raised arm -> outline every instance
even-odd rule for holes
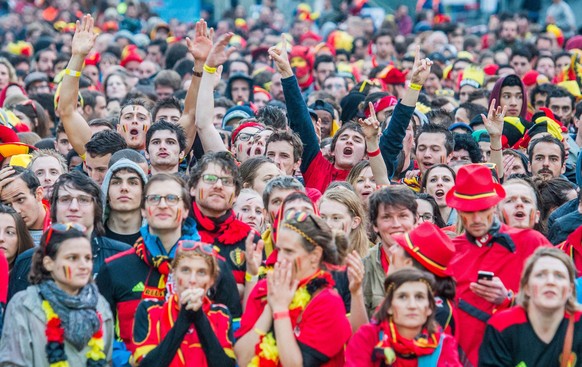
[[[85,59],[93,47],[95,42],[96,34],[93,30],[94,21],[91,15],[85,15],[81,20],[76,22],[76,28],[71,47],[72,51],[72,55],[64,74],[62,83],[60,87],[60,97],[57,109],[59,115],[65,131],[74,150],[82,157],[85,152],[85,144],[92,138],[92,132],[85,118],[79,113],[77,108],[79,87],[79,80]]]
[[[287,42],[286,37],[282,36],[281,48],[276,47],[272,47],[268,50],[271,59],[274,61],[276,69],[282,76],[282,84],[288,113],[290,128],[299,135],[304,145],[304,149],[301,166],[301,171],[305,172],[315,157],[320,152],[319,145],[319,141],[305,102],[302,97],[300,89],[289,62],[287,51]]]
[[[196,106],[196,127],[205,152],[215,151],[226,151],[227,149],[224,144],[219,133],[213,124],[214,102],[214,82],[218,69],[228,58],[235,49],[233,48],[227,50],[226,48],[233,35],[232,33],[226,33],[219,38],[212,48],[205,63],[203,75],[200,84]]]
[[[380,125],[377,119],[373,104],[369,101],[370,117],[364,120],[359,118],[358,122],[362,128],[365,136],[370,166],[376,183],[378,185],[390,185],[390,182],[385,162],[380,154],[379,141],[379,131]]]
[[[190,85],[185,98],[183,113],[178,123],[183,127],[186,133],[187,140],[186,145],[186,152],[190,151],[196,136],[196,110],[200,84],[202,79],[200,75],[203,71],[203,66],[212,47],[212,40],[214,36],[214,32],[213,28],[208,29],[205,20],[199,20],[195,26],[195,36],[193,40],[186,38],[186,41],[189,51],[194,58],[194,67]]]
[[[502,134],[504,122],[504,118],[507,110],[507,104],[503,109],[499,105],[496,110],[495,107],[496,99],[492,99],[490,107],[487,117],[483,114],[481,116],[484,124],[490,136],[491,154],[489,162],[496,164],[497,173],[500,180],[504,177],[504,171],[502,151]]]
[[[390,178],[394,175],[397,164],[397,157],[403,147],[403,141],[406,134],[406,130],[409,124],[415,108],[422,86],[428,77],[433,62],[428,58],[420,59],[420,47],[417,45],[414,64],[411,73],[411,83],[404,95],[395,108],[389,124],[383,132],[380,138],[379,146]]]

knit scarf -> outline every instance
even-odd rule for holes
[[[409,359],[432,354],[438,346],[440,339],[441,332],[429,333],[427,329],[423,329],[420,334],[413,339],[406,339],[399,334],[396,326],[391,319],[383,321],[380,325],[380,329],[378,339],[378,343],[375,347],[372,356],[372,362],[383,361],[388,365],[394,364],[398,356]]]
[[[43,299],[49,302],[51,307],[61,320],[65,333],[65,339],[79,351],[85,347],[93,335],[100,328],[100,322],[96,311],[98,299],[98,292],[97,287],[94,283],[90,283],[81,289],[77,295],[71,295],[60,289],[53,280],[48,280],[43,282],[38,285],[40,293]]]
[[[215,241],[224,245],[233,245],[246,238],[250,230],[250,226],[236,219],[236,215],[232,209],[227,210],[227,212],[221,216],[216,218],[205,216],[200,210],[196,203],[192,204],[193,209],[192,213],[197,223],[202,242],[211,244],[215,244]]]

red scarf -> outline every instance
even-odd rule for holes
[[[217,218],[206,217],[200,210],[196,203],[192,203],[193,211],[192,213],[197,223],[198,231],[201,237],[201,241],[205,243],[214,244],[215,240],[219,243],[225,245],[232,245],[236,244],[247,237],[250,230],[250,226],[243,222],[237,219],[235,214],[231,208],[225,214]]]
[[[385,349],[392,349],[395,353],[396,360],[400,357],[405,357],[408,359],[432,354],[438,346],[441,335],[440,331],[430,334],[427,329],[423,329],[420,334],[413,339],[407,339],[400,335],[395,324],[390,320],[383,321],[380,325],[379,338],[378,344],[375,346],[372,361],[384,361],[390,366],[395,361],[386,361],[386,356],[392,353],[386,353]]]

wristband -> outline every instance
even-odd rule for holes
[[[216,67],[211,67],[206,64],[204,64],[203,69],[206,72],[210,74],[212,74],[216,73],[217,69]]]
[[[409,88],[413,90],[420,91],[422,88],[424,86],[420,84],[410,83]]]
[[[203,73],[201,72],[196,71],[194,66],[192,69],[192,72],[193,76],[200,77],[202,77]]]
[[[252,275],[247,272],[245,274],[245,281],[248,282],[257,281],[258,279],[258,275]]]
[[[286,311],[278,312],[273,313],[273,318],[274,320],[278,320],[288,318],[290,317],[289,311],[287,309]]]
[[[493,151],[502,151],[503,148],[502,147],[498,149],[496,149],[492,147],[490,147],[490,150]]]
[[[266,334],[267,333],[257,328],[254,328],[253,331],[260,336],[265,336]]]
[[[65,74],[73,77],[81,77],[82,73],[79,71],[77,71],[66,68],[64,72]]]
[[[380,154],[380,150],[378,147],[378,149],[372,152],[368,152],[367,151],[368,157],[375,157],[379,155]]]

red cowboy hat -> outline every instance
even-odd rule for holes
[[[450,189],[446,196],[446,201],[447,205],[460,211],[469,212],[479,211],[487,209],[495,205],[506,196],[505,190],[500,184],[494,183],[491,171],[486,166],[479,164],[470,164],[464,166],[459,169],[454,187]]]
[[[432,223],[428,222],[424,222],[409,233],[402,235],[394,236],[394,238],[404,249],[409,255],[425,267],[432,273],[440,277],[446,277],[450,275],[447,271],[447,266],[455,253],[455,249],[451,240],[442,230]]]

